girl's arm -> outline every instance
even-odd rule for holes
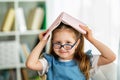
[[[39,57],[42,51],[46,44],[48,39],[46,40],[43,39],[43,37],[46,33],[47,31],[44,32],[39,35],[40,40],[38,44],[36,46],[32,51],[28,57],[26,63],[26,67],[33,70],[42,70],[43,68],[43,67],[39,60]]]
[[[97,40],[92,36],[92,31],[87,27],[83,26],[80,28],[83,28],[86,32],[87,30],[87,34],[84,35],[86,39],[90,42],[98,49],[101,54],[99,59],[98,62],[98,66],[107,64],[113,62],[116,58],[116,57],[113,51],[104,44],[101,42]]]

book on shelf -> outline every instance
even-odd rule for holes
[[[3,23],[2,24],[2,29],[0,29],[4,32],[12,31],[10,30],[12,29],[15,18],[15,12],[14,8],[9,8],[6,13],[4,19]]]
[[[33,8],[29,13],[27,22],[27,26],[28,30],[40,30],[41,27],[43,22],[44,16],[44,12],[43,8],[39,7],[35,7],[37,8]]]
[[[26,60],[26,56],[23,50],[22,46],[21,44],[19,48],[20,50],[20,60],[23,64]]]
[[[14,69],[10,69],[10,76],[9,80],[16,80],[17,79],[16,75],[17,77],[16,72]]]
[[[48,29],[48,32],[45,34],[44,39],[46,39],[50,34],[61,22],[65,24],[69,25],[78,31],[83,34],[86,34],[86,31],[79,27],[82,26],[86,26],[86,24],[85,24],[72,16],[67,13],[63,12],[62,12],[52,24]]]
[[[29,50],[28,44],[24,43],[21,45],[24,53],[27,59],[27,57],[28,57],[30,53],[30,48]]]
[[[24,43],[20,45],[20,56],[21,62],[23,62],[24,63],[29,55],[30,54],[30,50],[29,46],[25,43]]]
[[[4,70],[0,70],[0,80],[16,80],[17,79],[16,76],[16,70],[12,69],[8,69]]]
[[[16,14],[17,12],[16,16],[17,14],[17,19],[20,32],[23,32],[27,30],[27,28],[25,18],[24,12],[23,8],[20,7],[16,9]]]
[[[29,80],[28,73],[27,74],[27,69],[26,68],[22,68],[21,70],[22,76],[22,80]]]

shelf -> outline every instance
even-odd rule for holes
[[[13,64],[9,65],[5,64],[7,65],[0,65],[0,70],[7,69],[12,69],[17,67],[17,68],[21,67],[20,64]]]
[[[17,0],[20,2],[45,2],[45,0]]]
[[[17,1],[22,2],[45,2],[45,0],[16,0]],[[0,2],[14,2],[16,1],[15,0],[0,0]]]
[[[14,65],[13,64],[9,65],[0,65],[0,70],[7,69],[20,68],[25,68],[25,63],[23,63]]]
[[[0,2],[14,2],[14,0],[0,0]]]
[[[19,32],[19,35],[33,35],[38,34],[44,31],[45,30],[30,30],[23,32]]]
[[[9,32],[0,32],[0,37],[3,36],[15,36],[17,32],[13,31]]]
[[[46,1],[44,0],[0,0],[0,44],[0,57],[1,61],[0,66],[0,71],[4,70],[15,69],[15,72],[14,77],[16,77],[16,79],[14,80],[23,80],[23,74],[20,70],[24,68],[27,69],[25,65],[26,58],[27,58],[26,54],[26,50],[29,49],[29,53],[35,46],[39,42],[39,38],[38,36],[41,32],[45,31],[46,27]],[[28,45],[28,48],[25,46],[22,45],[25,44]],[[21,57],[21,50],[23,54]],[[4,76],[0,74],[0,76],[4,77]],[[39,15],[37,14],[41,14],[43,15]],[[33,75],[32,73],[31,78]],[[36,16],[36,14],[37,15],[37,19]],[[30,78],[26,79],[29,80],[29,79]],[[7,23],[7,27],[6,25]],[[40,12],[41,10],[41,13]],[[19,13],[21,14],[18,14]],[[31,13],[33,14],[30,14]],[[34,18],[31,18],[32,17]],[[39,20],[40,19],[42,20]],[[40,23],[42,24],[39,24]],[[22,46],[22,49],[21,47]]]
[[[21,68],[25,68],[25,66],[26,68],[25,63],[22,63],[20,64]]]

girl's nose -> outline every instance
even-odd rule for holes
[[[63,51],[65,50],[64,47],[61,47],[60,50]]]

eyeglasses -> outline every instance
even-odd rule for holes
[[[53,43],[53,48],[56,49],[61,49],[62,47],[67,50],[69,50],[73,48],[77,42],[77,40],[73,45],[66,43],[68,44],[63,44],[63,45],[60,43]]]

